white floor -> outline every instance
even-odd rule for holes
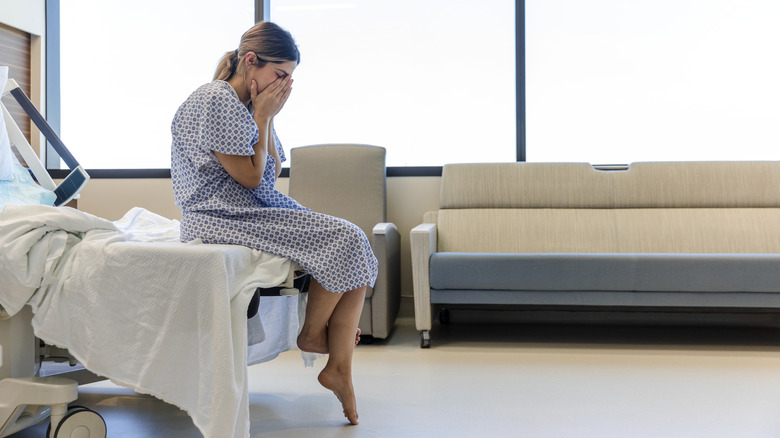
[[[337,398],[316,384],[317,369],[304,368],[297,351],[286,353],[271,362],[250,367],[252,438],[289,437],[614,437],[708,437],[780,437],[780,329],[532,325],[499,325],[459,323],[454,316],[451,325],[434,327],[431,349],[422,350],[411,319],[401,319],[391,339],[357,347],[354,374],[361,425],[346,427]],[[82,386],[79,403],[101,412],[108,424],[109,437],[201,437],[185,413],[158,400],[103,382]],[[45,424],[17,433],[13,438],[44,437]]]

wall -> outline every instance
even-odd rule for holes
[[[0,0],[0,23],[7,25],[31,34],[31,85],[30,98],[42,114],[45,114],[45,74],[45,0]],[[45,146],[45,140],[34,127],[31,134],[31,144],[38,154]]]
[[[2,4],[0,7],[0,22],[32,34],[40,36],[44,35],[45,27],[45,0],[2,0]]]
[[[180,219],[180,212],[174,204],[171,179],[94,179],[87,184],[78,202],[79,209],[112,220],[117,220],[133,206],[141,207],[166,217]],[[394,177],[387,180],[388,203],[387,208],[388,220],[397,226],[401,235],[402,294],[404,298],[402,306],[402,315],[411,316],[413,306],[411,302],[413,296],[409,240],[410,230],[422,221],[424,212],[437,209],[440,181],[440,177]],[[277,182],[277,189],[286,193],[289,185],[286,177]]]

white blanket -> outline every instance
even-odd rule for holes
[[[26,303],[33,307],[35,335],[49,343],[67,348],[86,368],[121,385],[156,396],[187,411],[206,438],[249,437],[247,364],[265,361],[294,346],[298,325],[297,297],[262,298],[259,315],[249,323],[260,334],[251,338],[265,341],[248,347],[246,308],[256,287],[272,287],[284,282],[290,271],[290,260],[240,246],[189,244],[178,242],[178,223],[136,208],[115,223],[69,208],[7,205],[0,213],[0,285],[0,304],[12,315]]]
[[[106,220],[69,208],[60,209],[38,205],[8,205],[0,211],[0,282],[2,289],[0,295],[0,304],[10,316],[16,314],[27,302],[36,290],[42,286],[47,286],[56,281],[55,274],[63,255],[86,235],[106,231],[119,232],[114,224]]]

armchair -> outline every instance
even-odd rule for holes
[[[385,147],[351,144],[330,144],[292,148],[290,152],[291,158],[289,195],[305,206],[318,212],[346,219],[358,226],[367,234],[379,264],[379,273],[374,288],[369,287],[359,325],[364,336],[364,342],[371,342],[372,338],[384,339],[389,336],[398,313],[400,302],[400,235],[396,226],[386,221],[386,188]]]

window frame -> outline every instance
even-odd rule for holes
[[[60,131],[61,118],[60,83],[60,0],[46,0],[46,115],[47,121],[55,131]],[[515,0],[515,14],[516,24],[515,28],[516,98],[516,162],[526,161],[525,91],[525,0]],[[92,179],[140,179],[171,178],[170,168],[150,168],[148,169],[86,169]],[[395,166],[387,168],[387,177],[435,177],[442,175],[442,166]],[[69,170],[56,168],[60,165],[58,156],[51,145],[47,144],[46,153],[46,167],[52,178],[63,178],[68,175]],[[255,23],[270,19],[271,0],[255,0]],[[289,167],[282,167],[281,178],[289,177]]]

